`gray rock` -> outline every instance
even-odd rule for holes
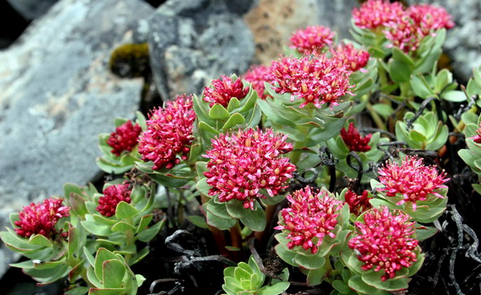
[[[12,7],[20,14],[26,19],[31,20],[35,19],[45,14],[58,0],[7,0]]]
[[[165,99],[184,93],[191,94],[191,93],[200,94],[205,86],[209,84],[210,80],[218,78],[222,75],[240,74],[246,71],[252,60],[254,53],[253,35],[240,15],[247,11],[254,1],[244,1],[243,5],[235,6],[228,0],[195,0],[191,1],[177,0],[169,0],[157,9],[156,13],[149,20],[150,31],[149,40],[150,59],[154,79],[161,95]]]
[[[451,14],[456,24],[455,27],[448,31],[445,46],[446,51],[451,57],[453,61],[452,65],[454,72],[459,79],[461,83],[465,83],[472,75],[473,68],[481,66],[481,1],[477,0],[431,0],[425,1],[415,0],[411,0],[409,4],[418,3],[428,3],[443,7]]]
[[[261,64],[269,65],[271,61],[277,59],[279,54],[283,53],[283,46],[287,45],[290,37],[296,30],[301,29],[307,26],[318,25],[326,26],[338,34],[339,39],[350,38],[349,34],[351,13],[352,9],[357,5],[357,1],[347,0],[334,0],[330,1],[322,0],[259,0],[258,5],[251,9],[244,17],[249,26],[253,32],[256,45],[255,62]]]
[[[2,156],[0,160],[0,230],[8,225],[8,213],[20,210],[30,202],[37,202],[52,195],[63,195],[63,183],[69,182],[84,185],[100,174],[94,159],[101,154],[97,147],[99,133],[113,131],[113,121],[116,116],[133,118],[140,102],[140,94],[143,82],[141,78],[132,80],[121,79],[108,72],[108,63],[111,52],[118,45],[132,42],[133,30],[138,27],[137,21],[148,18],[154,11],[148,4],[139,0],[61,0],[45,16],[33,22],[21,38],[7,50],[0,52],[0,129],[0,152]],[[0,242],[0,276],[4,273],[7,266],[13,259],[11,254]]]

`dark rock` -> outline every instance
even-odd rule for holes
[[[481,1],[477,0],[466,0],[462,1],[456,0],[409,0],[410,4],[417,3],[428,3],[443,7],[451,14],[455,23],[455,27],[448,31],[444,47],[446,51],[452,59],[452,67],[454,72],[459,79],[461,83],[465,83],[473,74],[472,69],[481,65],[481,56],[480,52],[481,42]]]
[[[7,0],[15,10],[17,10],[25,19],[32,20],[40,17],[46,13],[58,0]]]
[[[115,116],[132,118],[139,106],[143,80],[139,78],[130,80],[119,78],[108,71],[108,63],[112,50],[121,44],[132,43],[132,32],[137,26],[138,19],[145,19],[155,11],[151,6],[141,0],[108,0],[102,1],[64,0],[59,2],[43,17],[34,21],[16,43],[7,50],[0,52],[0,132],[0,151],[2,155],[0,162],[0,229],[9,226],[8,213],[20,210],[30,202],[37,202],[52,195],[63,195],[63,183],[69,182],[84,185],[100,174],[94,159],[101,154],[97,147],[99,133],[114,131],[113,121]],[[14,259],[0,242],[0,276],[4,273],[7,266]]]
[[[6,48],[9,46],[18,38],[28,25],[28,22],[6,1],[0,1],[0,49]]]
[[[160,6],[149,21],[150,26],[149,45],[151,66],[155,82],[162,97],[166,99],[178,94],[187,93],[193,93],[200,94],[204,86],[208,85],[211,79],[218,78],[222,75],[240,74],[246,71],[253,57],[254,51],[254,44],[252,34],[244,21],[239,15],[245,11],[247,6],[229,6],[230,0],[195,0],[191,1],[171,0]],[[253,1],[245,1],[249,4]]]

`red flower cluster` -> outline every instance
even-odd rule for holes
[[[341,60],[343,64],[347,65],[349,69],[353,72],[359,70],[363,70],[362,68],[367,65],[370,56],[368,52],[364,50],[357,49],[356,50],[352,44],[348,44],[344,45],[339,45],[336,49],[332,51],[333,56],[336,56],[340,60]]]
[[[301,246],[305,250],[310,249],[312,254],[317,253],[320,245],[322,244],[325,235],[335,238],[333,231],[338,222],[337,217],[342,206],[343,202],[327,195],[325,191],[311,191],[311,187],[305,187],[304,189],[298,190],[287,196],[287,198],[290,203],[288,208],[282,209],[281,214],[282,218],[279,222],[279,225],[274,229],[281,230],[286,230],[288,234],[287,238],[291,240],[288,244],[288,248],[291,249],[297,246]]]
[[[350,151],[361,152],[366,152],[370,150],[372,148],[368,144],[372,136],[371,134],[366,135],[365,137],[361,137],[361,136],[358,131],[354,126],[354,125],[351,121],[349,125],[347,132],[345,128],[341,129],[340,134],[341,137],[346,145],[349,149]]]
[[[303,54],[309,55],[310,54],[320,54],[323,48],[332,44],[333,40],[334,34],[328,27],[320,26],[309,26],[297,31],[290,37],[291,47],[296,49]]]
[[[325,103],[329,103],[336,106],[341,97],[347,94],[351,94],[348,89],[353,87],[349,85],[349,78],[352,72],[337,57],[329,58],[325,54],[314,57],[306,56],[300,59],[289,57],[285,57],[277,61],[273,61],[270,68],[273,79],[276,85],[273,87],[278,94],[289,93],[292,95],[291,100],[298,99],[303,100],[301,108],[310,103],[314,104],[318,109]]]
[[[195,113],[193,109],[193,102],[191,96],[179,95],[172,101],[167,101],[164,109],[160,108],[152,112],[147,123],[147,130],[142,133],[139,138],[139,151],[144,161],[153,161],[154,165],[152,169],[156,170],[164,168],[171,169],[182,160],[186,160],[188,156],[193,139],[193,124],[195,120]],[[180,155],[180,160],[176,155]]]
[[[454,22],[444,8],[434,6],[427,4],[413,5],[405,10],[399,2],[390,3],[388,0],[368,0],[362,4],[359,9],[355,8],[352,13],[356,25],[361,28],[375,30],[378,32],[385,29],[384,33],[391,42],[391,46],[395,46],[406,52],[414,51],[418,48],[421,41],[425,36],[432,34],[434,30],[442,28],[450,29],[454,26]]]
[[[96,209],[101,215],[109,217],[115,215],[117,205],[122,201],[129,203],[131,202],[131,191],[129,188],[129,184],[116,184],[107,187],[103,192],[103,196],[99,198],[98,202],[99,204]]]
[[[275,135],[271,129],[263,132],[257,130],[249,129],[234,133],[221,134],[216,138],[212,140],[212,148],[203,156],[210,159],[207,165],[208,171],[204,173],[208,184],[212,187],[209,192],[210,197],[218,194],[219,201],[224,202],[234,199],[244,202],[244,207],[254,210],[254,200],[258,198],[266,198],[260,190],[266,190],[269,196],[275,196],[288,186],[287,183],[295,169],[295,165],[291,164],[289,158],[280,156],[293,150],[293,146],[285,141],[287,136]]]
[[[352,213],[356,215],[357,216],[359,215],[366,210],[371,208],[372,206],[369,201],[369,192],[366,190],[363,191],[361,195],[359,195],[352,191],[348,189],[345,194],[345,201],[349,206],[351,214]]]
[[[366,271],[374,268],[376,272],[384,270],[385,274],[381,278],[382,281],[396,277],[396,272],[400,270],[404,267],[409,267],[418,260],[415,250],[419,242],[413,238],[415,223],[409,221],[409,216],[400,210],[395,210],[392,214],[386,206],[381,209],[374,208],[363,215],[364,222],[355,222],[355,225],[359,231],[358,235],[350,239],[348,243],[349,247],[358,253],[358,259],[364,263],[362,270]]]
[[[33,235],[40,234],[50,239],[52,235],[61,233],[54,228],[60,218],[69,216],[69,207],[62,205],[63,199],[57,199],[51,198],[45,200],[41,203],[36,204],[32,203],[28,206],[25,206],[19,214],[19,221],[15,221],[14,225],[20,227],[15,229],[16,233],[20,236],[27,238]]]
[[[255,91],[257,92],[260,98],[265,100],[270,95],[265,92],[265,82],[272,83],[270,73],[269,67],[261,65],[252,66],[242,77],[242,78],[250,83]]]
[[[437,192],[438,189],[448,187],[443,184],[449,180],[443,170],[440,174],[435,166],[425,166],[422,159],[409,156],[404,159],[400,165],[390,162],[386,163],[385,167],[379,169],[378,173],[380,182],[385,186],[377,190],[381,191],[385,191],[387,196],[392,197],[399,194],[403,196],[403,199],[395,205],[400,205],[407,202],[411,202],[414,211],[416,208],[416,201],[425,201],[430,194],[440,198],[445,198]]]
[[[246,97],[249,91],[249,88],[244,86],[241,79],[237,79],[234,81],[230,78],[226,76],[221,76],[221,79],[216,79],[211,82],[212,87],[204,87],[203,100],[210,103],[210,107],[217,103],[223,106],[223,107],[227,107],[231,99],[234,97],[240,100]]]
[[[125,151],[131,152],[133,148],[137,145],[138,137],[142,130],[138,124],[135,125],[134,126],[130,120],[120,126],[116,128],[115,132],[112,132],[110,136],[107,141],[107,144],[113,148],[111,152],[116,155],[119,156]]]

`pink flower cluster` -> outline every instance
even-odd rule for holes
[[[455,24],[452,20],[452,17],[447,12],[444,8],[440,7],[433,6],[428,4],[421,4],[410,6],[407,11],[414,23],[418,28],[418,30],[421,35],[426,36],[432,33],[432,31],[443,28],[448,29],[454,28]]]
[[[343,202],[330,196],[324,191],[317,191],[313,190],[309,187],[305,187],[304,189],[298,190],[287,196],[287,198],[290,203],[288,208],[282,209],[281,214],[282,218],[279,222],[279,224],[275,229],[280,230],[284,230],[288,232],[287,238],[291,240],[288,244],[288,248],[291,249],[297,246],[301,246],[305,250],[310,250],[312,254],[316,254],[326,235],[332,238],[336,237],[333,231],[338,222],[337,218],[342,207]]]
[[[383,30],[387,39],[391,41],[391,45],[397,47],[406,52],[415,51],[424,37],[432,34],[435,30],[443,28],[448,29],[452,28],[454,24],[451,17],[444,8],[434,6],[427,4],[412,5],[405,10],[399,2],[391,3],[386,0],[368,0],[362,4],[359,9],[355,8],[352,13],[356,26],[365,29],[370,29],[379,32]]]
[[[310,54],[320,54],[323,48],[331,45],[333,41],[334,33],[328,27],[320,26],[308,26],[305,28],[297,31],[290,37],[291,47],[296,49],[303,54],[309,55]]]
[[[385,191],[387,196],[391,197],[400,195],[404,198],[395,205],[400,205],[408,202],[412,204],[413,210],[416,210],[416,202],[421,201],[425,201],[430,194],[440,198],[445,198],[436,190],[448,187],[443,184],[449,180],[443,170],[440,174],[436,166],[425,166],[422,159],[417,157],[407,156],[400,165],[390,161],[383,167],[378,170],[379,180],[385,187],[377,189],[380,191]]]
[[[14,223],[18,228],[15,228],[16,233],[20,236],[27,238],[33,235],[39,234],[49,238],[61,232],[56,230],[55,226],[60,218],[69,216],[69,207],[62,205],[63,199],[58,199],[50,198],[43,201],[43,203],[32,203],[28,206],[25,206],[19,214],[19,220]]]
[[[230,101],[234,97],[240,100],[245,98],[249,91],[249,88],[244,86],[241,79],[237,79],[234,81],[229,77],[225,76],[221,76],[221,79],[216,79],[211,82],[212,87],[205,87],[204,90],[203,97],[204,101],[209,102],[211,107],[217,103],[223,106],[223,107],[227,107]]]
[[[129,203],[131,202],[131,191],[129,188],[129,184],[125,183],[123,184],[117,184],[109,186],[103,191],[103,196],[99,198],[98,202],[99,204],[96,209],[101,215],[108,217],[115,215],[117,205],[122,201]]]
[[[347,65],[349,70],[353,72],[359,70],[363,71],[363,67],[367,65],[370,56],[368,52],[364,50],[359,49],[355,49],[352,44],[346,44],[344,45],[340,45],[334,50],[332,50],[332,54],[340,60],[341,60],[343,64]]]
[[[360,8],[354,8],[352,12],[352,16],[354,20],[355,25],[360,28],[365,29],[369,29],[374,30],[378,28],[382,28],[386,26],[403,14],[404,9],[401,3],[399,2],[390,3],[388,0],[368,0],[363,3]]]
[[[409,221],[409,216],[400,210],[395,210],[392,214],[386,206],[381,209],[374,208],[363,215],[364,222],[354,222],[360,234],[349,240],[348,246],[358,253],[358,259],[364,263],[362,270],[366,271],[372,269],[377,272],[382,270],[386,273],[381,277],[381,281],[394,278],[397,272],[404,267],[408,268],[418,259],[415,250],[419,242],[413,238],[415,223]]]
[[[225,202],[234,199],[244,202],[244,207],[254,210],[254,201],[258,198],[266,198],[261,191],[266,190],[270,197],[277,195],[288,186],[286,182],[293,177],[295,165],[291,164],[289,158],[280,156],[293,150],[293,146],[285,141],[288,136],[275,135],[271,129],[264,131],[249,129],[229,134],[221,134],[216,138],[212,140],[212,148],[206,152],[205,157],[210,159],[207,165],[208,171],[204,173],[208,184],[212,187],[209,191],[210,196],[218,195],[219,202]]]
[[[268,97],[270,97],[270,95],[266,93],[264,82],[272,83],[271,78],[270,71],[269,67],[261,65],[257,65],[252,67],[241,77],[245,80],[251,84],[253,88],[258,94],[260,98],[264,100]]]
[[[147,123],[147,130],[142,133],[139,138],[139,151],[144,161],[153,161],[154,165],[152,169],[156,170],[164,168],[171,169],[182,160],[186,160],[190,151],[190,147],[194,139],[193,132],[193,125],[196,117],[193,108],[192,96],[180,95],[172,101],[167,101],[164,109],[160,108],[152,112]]]
[[[125,151],[131,152],[133,148],[137,145],[138,141],[138,136],[142,131],[141,127],[137,124],[133,125],[130,120],[119,126],[116,128],[115,132],[112,132],[106,143],[113,148],[111,152],[116,155],[119,156]]]
[[[311,103],[319,109],[323,104],[328,103],[336,106],[343,95],[351,94],[349,90],[352,86],[349,85],[349,78],[352,72],[348,68],[343,62],[335,57],[329,58],[324,54],[314,57],[306,56],[299,59],[290,57],[284,57],[277,61],[273,61],[270,68],[273,79],[275,91],[280,94],[289,93],[292,95],[291,101],[297,99],[302,100],[301,108]]]
[[[366,135],[365,137],[361,137],[361,136],[356,128],[352,122],[350,122],[348,129],[342,128],[340,132],[340,135],[346,145],[349,149],[350,151],[361,152],[366,152],[370,150],[372,148],[368,144],[372,136],[371,134]]]
[[[348,189],[345,194],[345,201],[349,206],[351,214],[352,213],[356,215],[357,216],[368,209],[370,209],[372,206],[369,201],[370,200],[369,196],[369,192],[366,190],[363,191],[361,195],[359,195],[349,189]]]

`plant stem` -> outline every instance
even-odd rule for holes
[[[386,130],[386,124],[376,111],[374,109],[371,103],[367,102],[366,105],[366,107],[370,114],[377,127],[378,128],[382,130]]]

